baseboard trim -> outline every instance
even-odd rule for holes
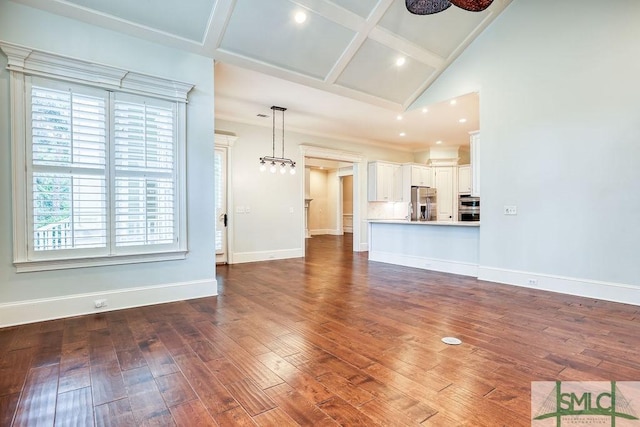
[[[368,243],[361,243],[360,242],[358,251],[361,252],[367,252],[369,250],[369,246]]]
[[[233,258],[233,263],[236,264],[242,263],[266,261],[293,258],[300,258],[304,256],[302,249],[288,249],[286,250],[260,251],[252,252],[234,253]]]
[[[344,226],[343,228],[343,232],[348,233],[353,233],[353,227],[351,226]]]
[[[344,234],[339,230],[333,229],[314,229],[309,231],[312,236],[315,235],[340,235]]]
[[[478,265],[476,264],[457,261],[445,260],[396,254],[379,251],[369,251],[369,260],[374,261],[387,263],[422,269],[461,275],[477,277],[478,271]]]
[[[528,288],[603,300],[634,305],[640,305],[640,287],[626,284],[591,280],[513,270],[481,266],[478,270],[478,279],[488,281]]]
[[[217,295],[217,281],[213,279],[133,288],[73,295],[51,298],[29,300],[12,303],[0,304],[0,327],[4,327],[82,315],[178,301],[213,296]],[[94,301],[98,299],[107,299],[108,305],[103,308],[94,308]]]

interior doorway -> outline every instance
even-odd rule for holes
[[[341,214],[342,222],[341,226],[343,234],[346,233],[353,234],[353,175],[351,171],[351,174],[340,176],[340,188],[341,192],[340,197],[342,204]]]
[[[353,196],[354,192],[353,169],[353,164],[349,162],[339,162],[325,159],[305,158],[305,204],[306,226],[305,233],[307,238],[322,235],[342,235],[346,232],[353,233]]]
[[[344,177],[350,176],[351,186],[351,199],[350,230],[352,234],[350,239],[342,239],[350,245],[351,251],[357,252],[366,251],[366,237],[362,234],[366,232],[366,227],[362,227],[361,212],[366,211],[366,207],[361,206],[366,202],[361,198],[366,196],[366,163],[362,154],[305,145],[301,145],[302,162],[301,166],[305,169],[301,205],[306,208],[303,220],[302,247],[304,252],[309,238],[313,239],[313,234],[322,235],[343,235],[345,221],[344,216],[344,203],[342,198],[344,194]],[[322,175],[317,175],[311,172],[316,168],[327,167],[321,162],[330,162],[332,170],[326,172],[326,179],[330,185],[327,189],[326,194],[327,201],[322,210],[323,217],[318,218],[325,221],[315,222],[316,217],[320,212],[321,203],[314,204],[313,195],[311,191],[312,181],[316,178],[324,179]],[[365,242],[360,241],[364,237]]]

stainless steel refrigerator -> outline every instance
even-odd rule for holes
[[[411,214],[411,221],[435,221],[437,218],[437,190],[434,188],[415,186],[411,186],[411,202],[410,206]]]

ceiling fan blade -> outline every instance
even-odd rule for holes
[[[479,12],[484,10],[490,6],[493,0],[450,0],[454,5],[468,11]]]
[[[414,14],[419,15],[427,15],[437,13],[443,11],[451,6],[451,2],[448,0],[405,0],[406,7],[408,11]]]

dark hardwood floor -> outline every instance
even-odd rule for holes
[[[599,301],[484,282],[475,279],[369,262],[365,254],[352,254],[349,234],[344,237],[317,236],[308,241],[307,258],[217,267],[220,293],[217,297],[119,311],[0,329],[0,426],[26,426],[249,425],[272,426],[305,425],[337,425],[530,426],[530,381],[557,380],[640,380],[640,307]],[[448,346],[439,341],[444,335],[462,338],[461,346]]]

